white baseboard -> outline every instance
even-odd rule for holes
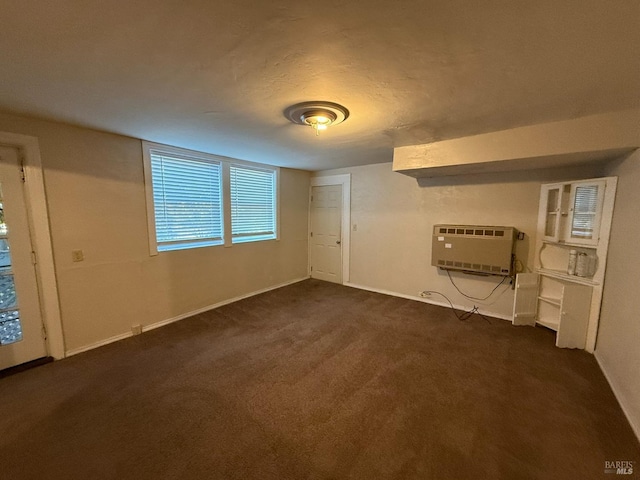
[[[351,287],[383,294],[421,302],[444,307],[451,308],[451,306],[448,302],[435,300],[428,298],[404,294],[387,290],[370,287],[352,283],[346,281],[345,286]],[[505,320],[512,321],[511,316],[490,312],[482,309],[478,309],[478,312],[484,315]],[[463,311],[468,311],[471,307],[454,304],[453,305],[455,309]]]
[[[164,320],[147,325],[142,326],[142,332],[149,331],[175,322],[207,311],[215,309],[228,304],[286,286],[303,281],[310,277],[304,277],[272,286],[266,288],[229,299],[192,311]],[[133,332],[127,332],[85,346],[66,351],[66,357],[71,356],[103,346],[133,336]]]
[[[130,331],[126,333],[120,334],[85,346],[65,351],[65,356],[68,357],[106,345],[115,342],[134,336]]]
[[[597,349],[594,354],[594,355],[598,364],[600,368],[611,388],[617,400],[629,423],[631,427],[640,442],[640,419],[633,419],[627,407],[624,399],[617,388],[615,383],[610,375],[609,375],[600,358],[599,357]]]
[[[158,322],[149,325],[143,326],[143,332],[155,329],[198,314],[244,299],[263,293],[290,285],[307,279],[310,277],[304,277],[266,288],[216,303],[175,317]]]

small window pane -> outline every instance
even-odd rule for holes
[[[555,188],[548,191],[547,204],[547,212],[556,212],[559,206],[559,188]]]

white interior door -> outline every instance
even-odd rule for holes
[[[14,148],[0,146],[0,370],[46,356],[46,347],[38,293],[38,288],[35,269],[35,259],[30,236],[28,214],[25,199],[23,178],[18,153]]]
[[[328,186],[312,186],[311,209],[311,232],[310,236],[311,254],[311,277],[342,284],[342,239],[341,235],[342,211],[342,185],[330,185]]]

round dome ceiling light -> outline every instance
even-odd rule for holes
[[[293,105],[287,108],[284,113],[287,118],[293,123],[312,127],[315,131],[317,136],[321,130],[325,130],[329,126],[341,123],[348,118],[349,112],[346,108],[336,103],[323,101],[311,101]]]

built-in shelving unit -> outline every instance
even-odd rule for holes
[[[613,177],[602,178],[543,185],[541,189],[536,245],[536,267],[534,273],[519,274],[517,279],[513,321],[514,325],[539,325],[557,331],[556,345],[560,347],[581,348],[593,352],[596,339],[610,230],[617,180]],[[571,256],[576,264],[570,266]]]

